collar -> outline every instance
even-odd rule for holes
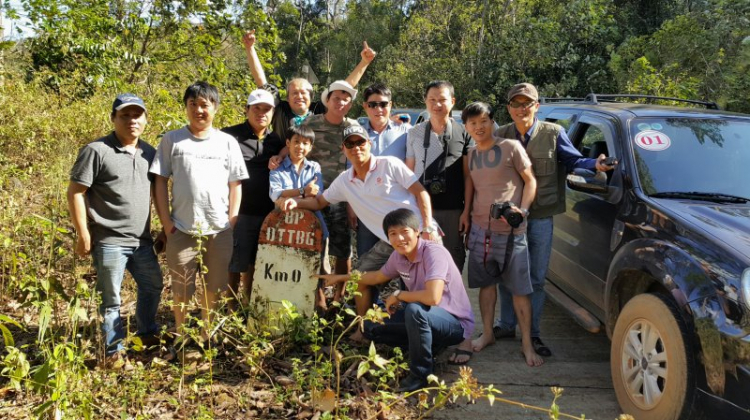
[[[535,118],[535,119],[532,125],[525,135],[525,139],[522,139],[520,133],[517,128],[518,127],[514,127],[516,134],[516,138],[519,140],[523,140],[525,144],[526,143],[526,139],[529,139],[532,137],[539,124],[538,123],[538,119]]]
[[[244,122],[246,130],[247,130],[250,135],[247,139],[263,141],[270,134],[269,130],[270,126],[266,128],[265,133],[265,134],[262,138],[257,136],[253,128],[246,119]]]
[[[298,115],[294,114],[292,121],[294,126],[300,126],[311,114],[312,116],[312,112],[313,111],[309,110],[308,111],[305,115]]]
[[[425,240],[424,240],[418,235],[417,251],[416,254],[414,261],[410,261],[411,264],[422,262],[422,257],[425,249],[427,245]]]
[[[115,148],[118,152],[129,153],[129,152],[121,143],[113,130],[110,135],[106,137],[105,141],[109,142],[111,146]],[[136,154],[141,148],[141,139],[139,138],[136,144]]]
[[[374,172],[377,167],[377,160],[378,162],[377,156],[371,154],[370,167],[368,171],[368,173],[370,173]],[[353,165],[350,169],[350,182],[354,182],[355,179],[357,179],[354,167]],[[366,174],[365,179],[367,179],[367,175]]]
[[[371,125],[370,122],[369,117],[363,126],[366,130],[367,130],[368,134],[381,134],[395,127],[395,123],[392,120],[388,119],[388,121],[384,129],[379,133],[374,130]]]
[[[293,162],[292,164],[291,160],[287,154],[280,165],[281,169],[288,169],[292,167],[293,167]],[[305,158],[303,158],[303,169],[305,169],[312,166],[311,162],[309,161]]]

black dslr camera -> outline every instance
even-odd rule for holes
[[[440,175],[436,175],[429,179],[424,179],[424,186],[427,191],[432,195],[440,194],[446,192],[446,184],[444,176]]]
[[[491,204],[490,211],[491,218],[498,219],[503,217],[512,228],[518,228],[524,220],[523,214],[519,211],[512,209],[515,205],[513,202],[508,201],[504,202]]]

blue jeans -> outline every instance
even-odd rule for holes
[[[137,285],[136,319],[138,330],[138,335],[155,334],[159,328],[156,322],[156,315],[163,286],[161,270],[156,256],[151,246],[130,247],[99,243],[94,246],[92,255],[97,275],[97,282],[96,289],[101,295],[102,300],[99,311],[103,318],[102,331],[105,338],[107,356],[124,349],[125,330],[120,314],[120,292],[125,270],[129,270]]]
[[[419,303],[407,303],[404,309],[399,310],[389,318],[384,320],[385,324],[378,324],[369,321],[365,322],[364,335],[372,341],[396,347],[408,348],[410,373],[424,379],[433,372],[433,349],[441,348],[462,343],[464,331],[458,319],[442,308],[435,306],[429,306]]]
[[[552,248],[553,228],[553,217],[535,219],[528,219],[527,236],[530,267],[530,273],[533,290],[531,297],[532,314],[531,337],[540,337],[540,325],[545,299],[544,285]],[[500,317],[495,321],[495,325],[505,329],[515,329],[517,322],[513,307],[512,294],[500,283],[498,286],[500,299]]]
[[[376,243],[380,241],[380,238],[370,231],[361,221],[362,220],[357,219],[357,255],[359,259],[368,252]]]

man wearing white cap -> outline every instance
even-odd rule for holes
[[[346,80],[337,80],[321,93],[321,99],[328,109],[324,115],[314,115],[306,119],[303,125],[313,130],[315,134],[315,147],[308,156],[310,160],[320,162],[324,184],[324,190],[328,188],[335,178],[346,169],[346,157],[341,149],[344,137],[344,130],[353,125],[358,125],[356,121],[346,117],[358,93]],[[348,224],[346,202],[341,202],[327,207],[323,212],[326,224],[329,229],[329,254],[336,257],[334,272],[338,274],[348,273],[351,269],[351,236]]]
[[[289,80],[286,86],[287,94],[287,101],[278,100],[273,121],[273,130],[282,138],[286,138],[286,130],[290,125],[297,126],[301,125],[308,117],[325,112],[326,100],[321,97],[321,102],[313,102],[313,86],[304,78],[297,77]],[[278,89],[274,85],[268,84],[262,64],[259,59],[254,47],[256,40],[255,30],[251,30],[244,35],[243,40],[249,67],[256,85],[270,91],[276,96]],[[364,40],[360,61],[345,80],[351,87],[356,87],[367,68],[377,54]],[[281,162],[280,158],[277,163]]]
[[[269,175],[268,162],[271,157],[277,155],[285,145],[281,138],[276,133],[268,131],[273,118],[275,104],[273,95],[266,90],[257,89],[250,93],[245,110],[246,120],[240,124],[222,129],[226,133],[234,137],[239,144],[248,173],[249,178],[242,181],[242,197],[237,222],[234,228],[234,243],[232,259],[229,267],[230,273],[230,306],[236,306],[235,297],[239,295],[238,287],[241,278],[246,299],[250,297],[252,288],[255,258],[257,253],[260,231],[263,221],[275,206],[268,196],[269,184]]]

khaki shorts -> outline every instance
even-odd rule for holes
[[[182,297],[183,301],[191,298],[195,294],[197,273],[200,268],[198,258],[198,241],[195,237],[178,230],[167,239],[166,256],[172,282],[172,291],[175,296]],[[229,276],[229,266],[233,249],[233,236],[232,229],[227,229],[216,234],[205,236],[202,245],[204,249],[202,256],[202,264],[208,271],[203,276],[207,292],[220,293],[227,289]]]

